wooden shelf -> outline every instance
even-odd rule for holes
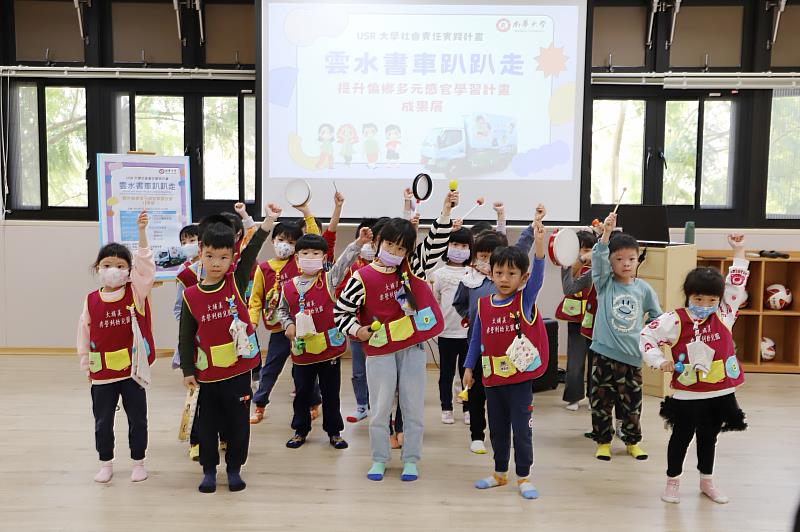
[[[737,355],[745,372],[772,373],[793,373],[800,374],[800,252],[790,252],[790,259],[772,259],[761,257],[746,257],[750,262],[750,276],[746,287],[749,297],[747,306],[739,311],[739,316],[733,328],[733,334]],[[772,284],[781,284],[787,287],[794,295],[792,303],[785,310],[772,310],[767,305],[765,295],[766,287]],[[700,250],[698,254],[698,266],[716,267],[725,275],[733,260],[730,251]],[[771,360],[761,359],[760,344],[762,337],[767,337],[773,340],[776,346],[776,357]]]

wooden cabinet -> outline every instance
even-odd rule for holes
[[[664,312],[676,309],[684,306],[685,298],[683,292],[683,283],[688,272],[695,268],[697,264],[697,251],[695,245],[685,244],[677,244],[664,247],[654,247],[640,248],[645,257],[639,267],[638,277],[650,284],[655,291],[661,307]],[[662,398],[670,393],[669,383],[670,375],[643,365],[642,369],[643,383],[643,394]]]
[[[747,285],[748,299],[747,306],[740,309],[738,318],[733,329],[733,334],[737,355],[745,372],[800,373],[800,253],[791,253],[789,259],[770,259],[748,256],[750,274]],[[766,288],[773,284],[781,284],[794,292],[791,304],[782,310],[773,310],[769,308],[765,294]],[[717,267],[725,275],[732,262],[731,251],[698,251],[698,265]],[[766,337],[774,341],[776,354],[770,361],[761,357],[761,339]]]

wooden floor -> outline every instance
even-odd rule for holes
[[[370,464],[367,424],[349,425],[344,435],[352,447],[345,451],[332,450],[317,423],[308,443],[297,451],[283,446],[291,433],[288,371],[275,389],[268,419],[252,431],[249,461],[244,470],[248,490],[235,494],[228,492],[221,473],[219,491],[212,495],[199,494],[200,467],[187,458],[187,447],[175,438],[184,393],[177,373],[170,370],[166,359],[158,361],[149,398],[150,442],[147,463],[151,478],[141,484],[131,484],[124,414],[117,417],[117,455],[114,480],[106,486],[91,481],[97,467],[88,383],[81,377],[73,357],[0,356],[0,429],[3,433],[0,470],[0,530],[148,530],[415,530],[473,529],[478,530],[606,530],[735,531],[788,530],[798,501],[800,422],[800,376],[752,374],[738,395],[751,424],[748,432],[722,435],[717,452],[717,482],[733,499],[727,506],[716,505],[698,495],[693,446],[687,461],[681,505],[666,505],[658,497],[663,487],[667,433],[657,415],[658,400],[645,397],[643,428],[650,461],[637,462],[625,455],[623,446],[615,441],[613,462],[603,463],[593,458],[593,444],[582,435],[589,426],[589,411],[567,412],[560,401],[561,390],[537,395],[534,432],[536,463],[533,476],[542,498],[526,502],[509,486],[481,493],[471,483],[492,471],[491,455],[477,456],[468,452],[468,432],[457,413],[457,425],[440,424],[435,372],[428,372],[425,442],[420,481],[405,484],[399,480],[399,454],[381,484],[364,478]],[[354,402],[348,377],[343,378],[343,412],[349,412]],[[350,375],[348,362],[342,374]]]

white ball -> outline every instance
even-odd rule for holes
[[[792,295],[790,290],[782,284],[772,284],[767,287],[766,292],[767,304],[770,309],[775,310],[782,310],[792,303]]]
[[[760,347],[761,355],[762,359],[767,360],[772,360],[776,355],[776,351],[775,342],[771,339],[767,337],[762,337],[760,343]]]

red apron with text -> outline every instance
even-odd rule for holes
[[[325,361],[340,357],[346,349],[346,336],[335,326],[333,310],[335,302],[329,291],[327,274],[321,274],[310,288],[301,295],[294,281],[286,283],[283,287],[283,295],[286,299],[292,316],[307,310],[312,316],[317,334],[304,338],[304,351],[299,355],[292,354],[292,360],[295,364],[304,365]]]

